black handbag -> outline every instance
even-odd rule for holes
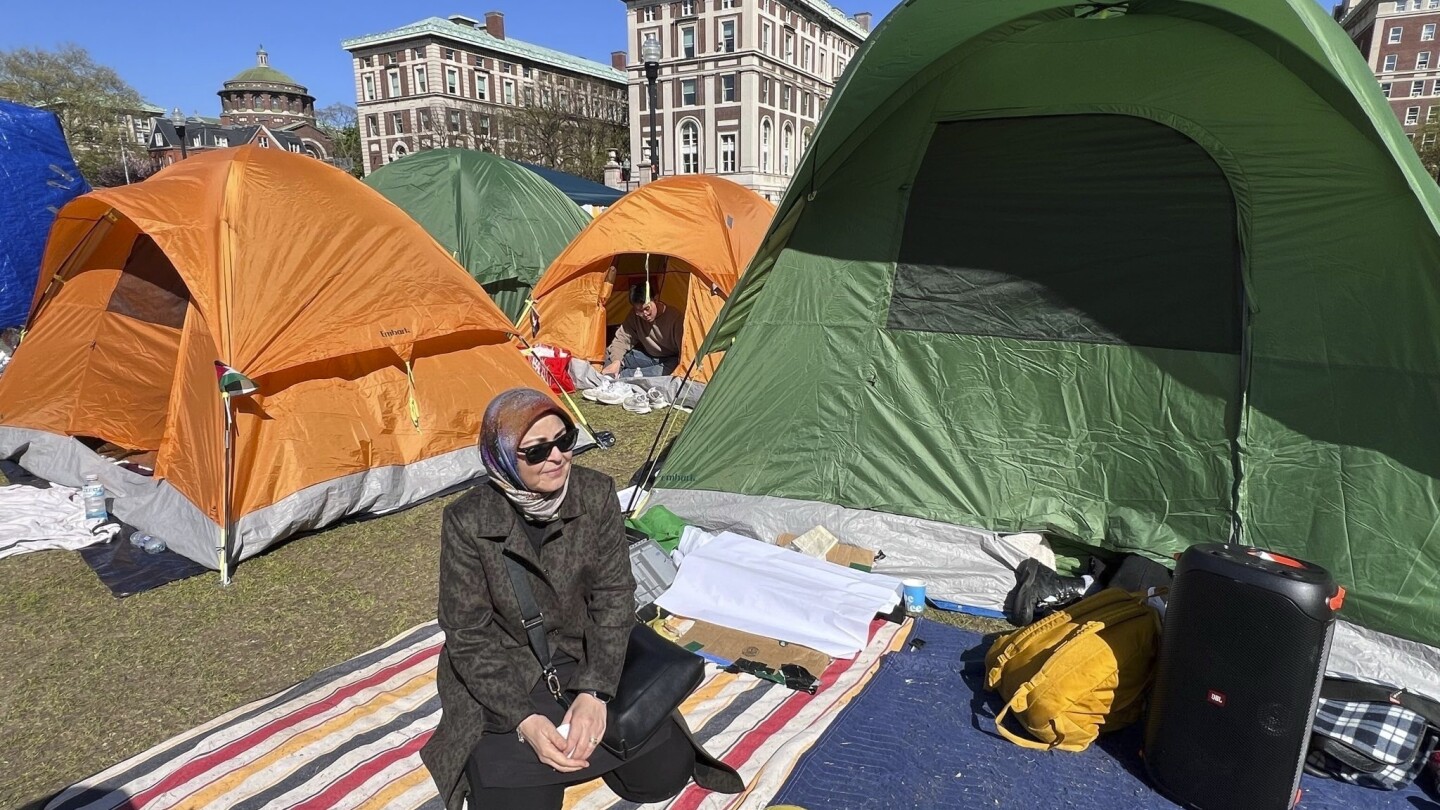
[[[616,693],[607,704],[607,723],[600,745],[624,760],[642,747],[703,681],[704,663],[700,657],[663,638],[648,626],[637,623],[631,630],[622,671]],[[505,560],[521,610],[529,643],[541,666],[547,688],[560,704],[568,708],[571,702],[564,694],[547,640],[543,617],[535,601],[526,568],[514,558],[506,556]]]

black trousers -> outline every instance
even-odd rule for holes
[[[601,775],[607,786],[621,798],[631,802],[644,803],[664,801],[678,794],[687,785],[693,774],[696,760],[695,750],[687,739],[677,729],[668,734],[669,739],[654,745],[640,755]],[[467,778],[471,786],[469,806],[473,810],[559,810],[563,805],[565,788],[589,779],[528,787],[477,787],[484,782],[477,766],[476,757],[472,756],[467,763]]]

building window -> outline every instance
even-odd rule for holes
[[[216,136],[214,145],[218,148],[224,148],[228,147],[228,137],[224,136]],[[1432,115],[1435,109],[1431,107]]]
[[[681,0],[680,11],[681,16],[693,16],[695,13],[695,5],[694,0]]]
[[[733,53],[736,49],[736,21],[732,20],[727,20],[720,23],[720,51],[727,53]]]
[[[694,106],[697,102],[696,79],[685,79],[680,81],[681,95],[681,106]]]
[[[781,109],[790,109],[791,103],[791,87],[788,85],[782,85],[781,94]]]
[[[1422,27],[1421,41],[1431,41],[1435,39],[1436,28],[1436,24],[1432,23],[1433,24],[1427,24]]]
[[[681,29],[682,57],[687,58],[693,58],[696,54],[696,30],[694,26],[688,26]]]
[[[1387,71],[1392,71],[1396,70],[1398,57],[1396,54],[1389,54],[1384,57],[1383,67],[1382,70]]]
[[[446,93],[452,95],[460,95],[460,87],[459,72],[457,68],[451,67],[446,67]]]
[[[525,79],[529,80],[534,78],[534,71],[532,67],[528,66],[524,66],[522,72]]]
[[[1393,27],[1389,29],[1387,44],[1396,44],[1401,43],[1402,37],[1403,27]]]
[[[734,9],[738,7],[738,0],[720,0],[720,9]]]
[[[687,121],[680,126],[681,160],[681,173],[688,174],[699,174],[699,127],[694,121]]]
[[[720,101],[725,102],[734,102],[736,99],[736,88],[737,74],[728,74],[720,76]]]
[[[1406,108],[1404,124],[1408,126],[1417,124],[1418,122],[1420,108],[1417,106]]]
[[[405,130],[405,113],[401,112],[392,113],[392,131],[397,134],[404,134]]]
[[[1431,52],[1427,51],[1418,52],[1416,59],[1416,70],[1424,70],[1430,68]]]
[[[783,57],[786,62],[793,64],[795,59],[794,38],[794,34],[790,32],[786,32],[785,36],[784,53]]]
[[[730,133],[720,135],[720,143],[721,173],[733,173],[737,171],[737,134]]]
[[[1429,9],[1440,9],[1440,0],[1428,0],[1427,7]],[[1416,0],[1415,6],[1418,10],[1419,6],[1418,0]]]
[[[783,129],[782,149],[781,158],[781,172],[786,175],[791,174],[791,160],[793,148],[794,134],[793,127],[787,123]]]
[[[428,92],[428,85],[425,65],[415,67],[414,72],[415,88],[417,93],[424,93]]]
[[[394,147],[392,156],[392,160],[398,160],[406,155],[409,152],[403,143],[397,143]]]
[[[803,56],[802,68],[808,71],[812,71],[813,52],[811,44],[807,42],[803,44],[802,52]]]
[[[372,60],[370,56],[360,57],[361,68],[368,68],[372,67]]]
[[[452,49],[447,48],[443,50],[443,58],[448,61],[456,61],[456,51]]]
[[[801,152],[802,156],[807,152],[813,136],[813,128],[807,126],[802,133],[802,137]]]
[[[516,86],[514,80],[510,79],[504,79],[502,87],[502,98],[504,103],[508,105],[515,105],[516,101]]]
[[[1440,79],[1437,79],[1433,87],[1432,92],[1433,95],[1440,95]]]
[[[808,116],[812,114],[812,96],[810,92],[806,91],[803,94],[802,110],[803,114]]]
[[[478,134],[483,138],[489,138],[491,134],[491,120],[489,116],[480,116],[477,124]]]
[[[1412,81],[1410,95],[1412,97],[1418,97],[1424,95],[1424,86],[1425,82],[1421,79],[1416,81]]]
[[[1430,106],[1427,109],[1425,122],[1428,124],[1433,124],[1440,120],[1440,107]]]
[[[379,133],[378,128],[378,118],[374,115],[368,115],[366,118],[366,128],[368,137],[378,137]]]
[[[461,112],[458,110],[450,110],[448,113],[448,130],[452,133],[457,133],[461,132]]]
[[[1383,96],[1387,98],[1391,97],[1392,87],[1392,83],[1382,83],[1381,86]]]
[[[766,104],[770,103],[770,79],[762,77],[760,80],[761,98],[761,102]]]
[[[393,65],[397,63],[397,58],[395,53],[386,53],[386,65]]]
[[[257,142],[258,146],[262,148],[269,148],[270,142],[267,136],[260,136]]]
[[[761,29],[761,52],[768,54],[772,52],[772,37],[773,33],[771,24],[763,21]]]
[[[365,101],[374,101],[376,97],[375,92],[375,84],[373,75],[367,74],[362,77],[363,93]]]
[[[481,101],[489,101],[489,96],[488,92],[489,84],[489,78],[488,74],[476,72],[475,76],[476,98]]]
[[[1407,4],[1407,0],[1397,0],[1394,4],[1394,10],[1397,12],[1402,12],[1406,10]]]
[[[425,59],[426,55],[424,47],[417,47],[413,49],[413,55],[415,59]]]
[[[392,69],[388,71],[389,91],[389,97],[397,97],[401,95],[400,75],[398,70]]]
[[[431,129],[431,110],[424,108],[418,109],[418,131],[423,132],[429,132]]]
[[[658,13],[659,7],[655,5],[650,5],[641,9],[641,22],[654,22],[658,17]]]
[[[837,57],[835,75],[837,79],[844,74],[846,63],[846,59]]]
[[[1422,140],[1422,145],[1428,146],[1434,144],[1437,139],[1437,134],[1432,132],[1423,135]]]
[[[769,119],[763,119],[761,127],[761,171],[768,174],[771,170],[772,160],[772,126]]]

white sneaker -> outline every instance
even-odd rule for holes
[[[648,396],[641,394],[632,394],[623,401],[623,406],[626,411],[637,414],[646,414],[650,413],[652,409],[649,402]]]
[[[599,384],[581,392],[581,396],[585,399],[591,401],[599,401],[599,395],[617,382],[612,378],[607,376],[603,376]]]
[[[647,393],[647,397],[649,405],[652,410],[660,410],[669,407],[669,402],[664,393],[659,389],[650,389]]]
[[[633,386],[617,382],[612,382],[597,394],[596,401],[605,404],[621,404],[634,393]]]

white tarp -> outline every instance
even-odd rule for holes
[[[95,524],[85,518],[83,499],[79,490],[60,486],[41,488],[22,485],[0,486],[0,558],[41,550],[74,550],[109,541],[120,528],[114,523]]]
[[[896,578],[846,568],[740,535],[726,532],[709,537],[688,533],[682,542],[683,560],[673,585],[656,603],[675,614],[774,639],[810,647],[835,657],[852,657],[866,645],[869,626],[876,613],[890,612],[898,603],[902,583]]]

